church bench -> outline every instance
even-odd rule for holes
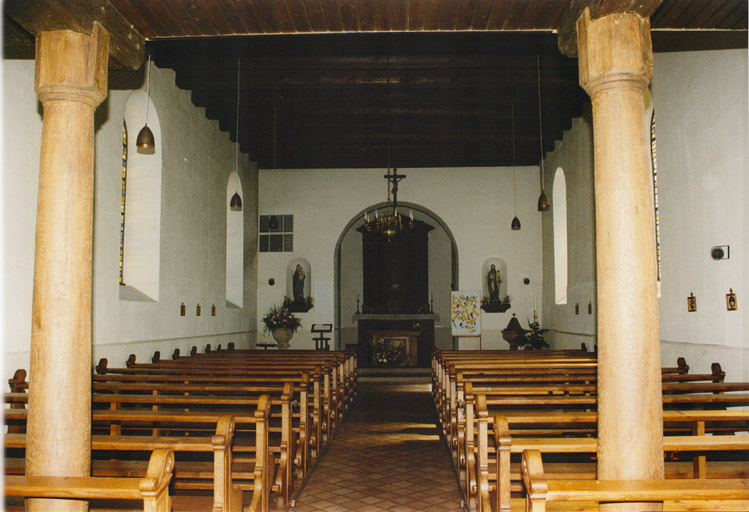
[[[268,376],[273,374],[282,375],[290,371],[307,371],[310,375],[314,386],[320,386],[323,415],[324,420],[321,425],[322,433],[325,443],[333,434],[337,424],[344,411],[344,394],[346,390],[339,376],[340,370],[337,366],[326,363],[310,362],[304,363],[284,362],[275,364],[265,361],[252,360],[247,362],[239,359],[217,363],[209,362],[183,364],[178,364],[178,361],[186,361],[191,358],[182,359],[177,361],[159,361],[155,363],[135,363],[135,355],[130,355],[127,368],[102,368],[100,364],[97,368],[97,372],[116,373],[172,373],[180,375],[193,374],[222,375],[252,375],[256,373]],[[315,378],[319,373],[323,381],[318,385]]]
[[[155,449],[150,457],[145,476],[141,478],[84,477],[6,475],[4,481],[5,497],[37,498],[52,498],[90,500],[94,499],[127,500],[139,500],[143,502],[143,512],[172,512],[172,506],[169,494],[169,486],[174,466],[174,456],[172,451],[163,449]]]
[[[291,442],[286,442],[286,447],[293,453],[293,465],[302,478],[306,472],[310,453],[319,454],[320,433],[321,427],[313,415],[311,426],[308,411],[319,418],[319,406],[307,407],[307,374],[287,372],[276,376],[280,379],[274,382],[271,378],[264,376],[252,386],[245,386],[252,378],[238,376],[227,378],[217,384],[213,384],[210,376],[164,375],[149,374],[145,375],[132,374],[122,375],[116,373],[100,375],[94,375],[93,393],[122,393],[127,394],[142,393],[146,395],[171,396],[175,394],[196,396],[210,393],[216,396],[227,395],[235,397],[243,395],[255,396],[261,393],[289,394],[287,389],[289,376],[294,376],[293,397],[285,399],[293,406],[288,419],[297,435]],[[106,361],[102,360],[99,365],[99,369],[107,369]],[[270,431],[284,433],[285,429],[275,427]],[[152,406],[159,407],[152,402],[158,399],[151,399]],[[316,434],[310,436],[311,427]],[[278,456],[286,460],[285,453]],[[282,415],[285,408],[281,403]],[[135,403],[131,396],[129,403]],[[290,470],[291,464],[284,464]],[[242,413],[236,409],[231,412]],[[278,413],[273,413],[276,418]],[[305,441],[312,437],[309,442]]]
[[[593,437],[522,437],[510,427],[518,420],[527,422],[534,419],[528,417],[494,416],[492,424],[484,414],[480,414],[478,432],[478,444],[473,461],[473,450],[468,452],[467,471],[471,478],[467,480],[468,488],[477,490],[482,493],[477,499],[483,505],[481,510],[489,510],[486,504],[492,481],[496,481],[496,510],[509,510],[510,502],[511,480],[514,475],[517,479],[517,471],[512,471],[511,456],[530,449],[552,454],[589,454],[593,457],[597,452],[597,439]],[[749,463],[745,457],[749,448],[749,436],[720,436],[704,435],[704,425],[706,421],[731,421],[746,419],[745,411],[714,411],[721,414],[714,414],[710,411],[701,411],[693,416],[687,411],[673,411],[679,414],[664,413],[664,423],[692,421],[694,435],[664,436],[664,452],[691,452],[694,456],[689,467],[682,464],[672,468],[667,465],[667,475],[679,478],[704,478],[718,476],[742,477],[749,469]],[[567,464],[565,472],[576,478],[595,478],[595,466],[572,463]],[[705,452],[732,452],[731,463],[722,460],[709,469]],[[556,424],[566,419],[573,420],[576,413],[557,413],[553,419]],[[543,420],[535,418],[536,425],[541,424]],[[487,431],[493,426],[492,436]]]
[[[122,413],[131,411],[106,411],[107,421],[117,422],[120,427],[127,423],[152,424],[181,424],[198,422],[216,426],[210,435],[173,436],[92,434],[92,472],[94,476],[140,476],[144,469],[138,453],[155,449],[170,449],[176,453],[195,454],[203,453],[211,456],[212,460],[192,457],[180,458],[175,464],[173,488],[185,490],[213,490],[212,511],[240,512],[242,508],[242,489],[252,492],[252,510],[267,511],[269,507],[271,486],[273,478],[273,465],[269,458],[267,425],[270,408],[269,397],[265,397],[252,416],[255,427],[253,437],[255,457],[243,472],[237,471],[237,464],[233,463],[232,451],[235,429],[234,416],[214,414],[200,416],[182,411],[166,414],[159,411],[140,411],[138,415]],[[26,434],[7,434],[5,438],[6,453],[26,449]],[[6,458],[6,474],[23,473],[24,469],[23,459]],[[14,411],[18,415],[23,411]]]
[[[210,386],[218,385],[243,386],[260,386],[274,382],[292,382],[294,395],[298,395],[299,408],[292,411],[299,433],[300,447],[307,438],[308,453],[303,453],[302,471],[305,472],[308,465],[307,455],[314,460],[318,457],[323,439],[323,432],[327,433],[327,425],[323,428],[325,421],[321,416],[324,410],[321,399],[319,380],[313,380],[311,387],[309,374],[304,371],[289,371],[260,375],[254,372],[251,376],[239,375],[208,375],[200,373],[167,374],[149,373],[140,374],[132,373],[127,374],[111,373],[97,374],[93,375],[94,391],[119,390],[128,390],[127,385],[132,385],[134,390],[140,386],[145,387],[150,384],[162,386],[159,390],[166,390],[169,384],[178,386],[189,385],[196,385],[206,389]]]
[[[582,369],[576,364],[564,364],[564,359],[555,361],[553,357],[539,355],[534,357],[524,357],[520,365],[511,362],[506,358],[499,356],[490,357],[480,362],[473,362],[470,366],[451,364],[442,371],[433,390],[434,397],[443,425],[448,425],[452,412],[460,400],[458,387],[461,381],[476,381],[496,379],[505,379],[507,383],[516,382],[524,378],[524,383],[530,382],[528,378],[535,379],[537,383],[548,382],[562,382],[591,384],[597,381],[597,367],[588,365]],[[677,358],[677,367],[663,370],[662,375],[664,382],[676,382],[699,381],[722,382],[724,375],[718,363],[713,363],[712,374],[703,374],[693,378],[686,378],[688,367],[683,358]],[[447,429],[444,434],[449,435]]]
[[[193,364],[207,360],[232,365],[239,361],[247,362],[259,361],[267,365],[279,365],[324,364],[333,366],[336,372],[337,378],[333,381],[340,390],[342,414],[346,412],[355,398],[356,380],[356,354],[346,352],[327,352],[323,354],[305,350],[291,350],[279,352],[272,352],[252,350],[234,350],[217,353],[196,354],[193,358],[181,358],[178,362]]]
[[[173,361],[162,361],[157,351],[152,359],[152,364],[158,364],[169,365],[173,363],[202,364],[206,361],[217,361],[217,364],[233,364],[240,360],[244,362],[261,361],[267,364],[296,365],[313,363],[331,365],[337,369],[337,373],[340,380],[340,384],[348,390],[355,391],[356,377],[356,354],[352,352],[327,352],[323,354],[318,352],[303,350],[290,350],[279,352],[272,352],[252,350],[232,350],[220,352],[207,352],[203,354],[191,353],[191,357],[180,357],[178,348],[173,355]],[[134,360],[128,359],[127,367],[138,367]]]
[[[213,409],[219,406],[241,406],[247,402],[242,397],[250,400],[249,404],[256,404],[260,394],[269,393],[273,396],[273,404],[280,404],[281,411],[274,413],[272,417],[281,417],[282,428],[276,430],[282,432],[282,439],[290,448],[298,445],[300,453],[296,454],[296,463],[302,473],[306,469],[307,455],[308,421],[307,417],[306,394],[299,400],[300,406],[294,408],[299,422],[295,425],[290,425],[288,429],[282,426],[284,422],[292,422],[291,411],[292,389],[290,383],[281,381],[277,383],[252,386],[222,384],[216,385],[208,383],[195,384],[149,382],[107,383],[94,382],[92,399],[94,404],[107,403],[110,408],[121,408],[123,403],[131,405],[145,403],[155,408],[174,407],[177,399],[177,407],[186,404],[187,397],[195,398],[190,403],[193,407]],[[293,427],[297,434],[295,440],[287,440]],[[116,394],[110,401],[106,399]],[[231,412],[242,412],[236,409]]]
[[[459,414],[454,415],[450,427],[450,445],[456,467],[462,479],[465,475],[466,453],[469,449],[476,427],[468,429],[467,425],[472,425],[477,417],[474,407],[483,408],[488,412],[481,412],[487,415],[499,414],[503,415],[518,411],[529,410],[552,411],[565,410],[578,412],[595,411],[597,404],[597,397],[593,395],[518,395],[491,394],[487,392],[473,394],[472,383],[468,382],[465,386],[466,394]],[[749,394],[726,392],[715,394],[663,394],[664,410],[689,408],[710,409],[715,407],[742,406],[749,405]]]
[[[140,395],[117,393],[110,394],[94,393],[92,397],[92,416],[103,406],[111,410],[138,410],[145,411],[157,409],[161,412],[173,413],[179,411],[201,412],[231,414],[242,421],[255,410],[263,399],[262,396],[253,397],[204,395]],[[276,458],[275,476],[272,489],[276,494],[280,506],[285,506],[293,490],[295,471],[301,464],[301,458],[296,455],[296,436],[292,427],[290,385],[286,385],[282,395],[270,395],[271,410],[268,425],[269,450]],[[241,444],[235,441],[232,447],[232,458],[238,463],[255,459],[254,445]],[[6,401],[10,400],[27,399],[26,393],[10,393],[5,395]],[[111,433],[118,435],[120,430],[118,425]],[[237,437],[241,438],[244,431],[242,429]],[[158,428],[153,432],[158,435]]]
[[[455,436],[458,430],[462,428],[465,412],[466,396],[470,394],[486,394],[494,397],[507,396],[556,396],[560,395],[569,396],[595,396],[597,392],[596,380],[592,379],[588,384],[576,383],[574,378],[565,383],[535,381],[531,383],[513,382],[512,383],[479,381],[463,382],[463,375],[459,374],[457,379],[455,408],[450,413],[451,436]],[[664,396],[697,394],[704,393],[720,394],[741,391],[749,391],[749,383],[698,382],[682,383],[668,383],[662,383],[662,392]],[[707,399],[705,395],[697,395],[709,402],[713,402],[713,398]],[[674,398],[684,403],[687,398]]]
[[[745,478],[727,479],[636,480],[574,480],[550,479],[545,476],[541,452],[534,450],[528,450],[523,453],[522,466],[522,476],[527,495],[525,510],[529,512],[545,512],[547,502],[637,502],[666,502],[663,509],[672,510],[682,506],[690,510],[746,510],[749,506],[749,480]]]
[[[534,382],[513,381],[504,382],[502,377],[497,377],[497,381],[465,381],[463,372],[458,373],[445,401],[440,417],[444,432],[453,455],[454,460],[464,460],[461,455],[467,414],[465,410],[469,402],[468,396],[472,394],[485,394],[489,405],[509,409],[541,407],[548,408],[556,406],[573,409],[594,409],[596,405],[596,378],[592,376],[583,377],[576,375],[564,377],[567,382],[555,382],[556,374],[543,377],[532,368],[528,370],[530,377],[538,377]],[[663,383],[664,404],[692,404],[697,407],[707,404],[724,405],[737,401],[739,404],[747,398],[735,392],[749,390],[749,383],[728,383],[712,382]],[[543,380],[551,378],[551,382]],[[708,396],[705,392],[713,393]]]
[[[303,462],[302,453],[306,450],[297,451],[297,443],[298,431],[293,430],[291,412],[291,387],[289,383],[280,394],[274,393],[270,395],[270,418],[268,423],[269,449],[276,459],[277,468],[273,488],[277,493],[278,502],[282,506],[287,503],[292,492],[295,477],[300,473]],[[183,395],[138,395],[118,393],[109,394],[93,393],[92,400],[94,405],[105,404],[110,410],[157,407],[161,411],[187,410],[195,412],[207,411],[233,414],[236,418],[244,414],[243,418],[258,405],[260,398],[255,396]],[[237,462],[243,461],[254,458],[254,446],[238,442],[245,430],[241,430],[232,448],[233,459]]]

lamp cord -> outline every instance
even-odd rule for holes
[[[512,140],[513,162],[513,185],[514,207],[514,212],[516,217],[516,204],[517,206],[516,197],[516,164],[515,141],[515,127],[514,122],[515,118],[514,113],[514,103],[511,104],[512,114]]]
[[[538,95],[539,117],[540,146],[541,152],[540,151],[541,161],[541,181],[542,191],[544,191],[544,169],[543,146],[543,140],[542,117],[541,103],[540,84],[540,54],[537,53],[537,59]]]
[[[145,125],[147,126],[149,109],[150,97],[150,79],[151,59],[151,55],[149,54],[148,58],[147,81],[147,100]]]
[[[238,58],[237,67],[237,91],[236,114],[236,125],[235,132],[236,136],[235,157],[235,172],[239,173],[238,172],[238,156],[240,139],[239,136],[239,117],[240,95],[240,66],[241,60],[242,59]]]
[[[273,195],[272,214],[274,214],[275,204],[275,184],[276,154],[276,106],[274,103],[273,112]]]

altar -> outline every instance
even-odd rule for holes
[[[395,344],[403,344],[408,358],[403,366],[427,368],[431,366],[431,356],[434,349],[434,323],[439,320],[439,316],[435,314],[354,314],[353,321],[357,324],[358,338],[358,366],[364,368],[373,367],[373,341],[379,338],[391,340]]]

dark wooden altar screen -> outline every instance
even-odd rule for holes
[[[371,312],[393,314],[416,313],[418,308],[428,305],[428,233],[434,228],[417,220],[411,232],[397,234],[389,244],[384,236],[377,233],[368,232],[363,228],[359,228],[363,238],[363,312],[369,307],[375,310]]]
[[[367,332],[388,330],[399,331],[412,330],[421,331],[418,337],[418,351],[417,358],[419,367],[429,367],[431,354],[434,347],[434,320],[395,319],[400,315],[415,315],[420,312],[427,312],[429,305],[428,266],[428,234],[434,227],[420,221],[416,221],[412,231],[398,234],[389,242],[381,234],[369,232],[362,227],[357,230],[362,233],[363,253],[363,290],[362,313],[374,313],[379,315],[377,320],[360,319],[358,323],[358,341],[359,353],[358,364],[363,367],[371,366],[372,351]],[[382,315],[393,315],[393,319],[382,319]],[[414,322],[418,323],[419,327],[414,327]]]

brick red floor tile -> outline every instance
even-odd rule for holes
[[[363,512],[461,512],[461,496],[446,446],[439,435],[428,385],[408,384],[393,385],[374,383],[360,383],[358,401],[351,410],[303,489],[297,498],[291,512],[344,512],[349,510]]]

